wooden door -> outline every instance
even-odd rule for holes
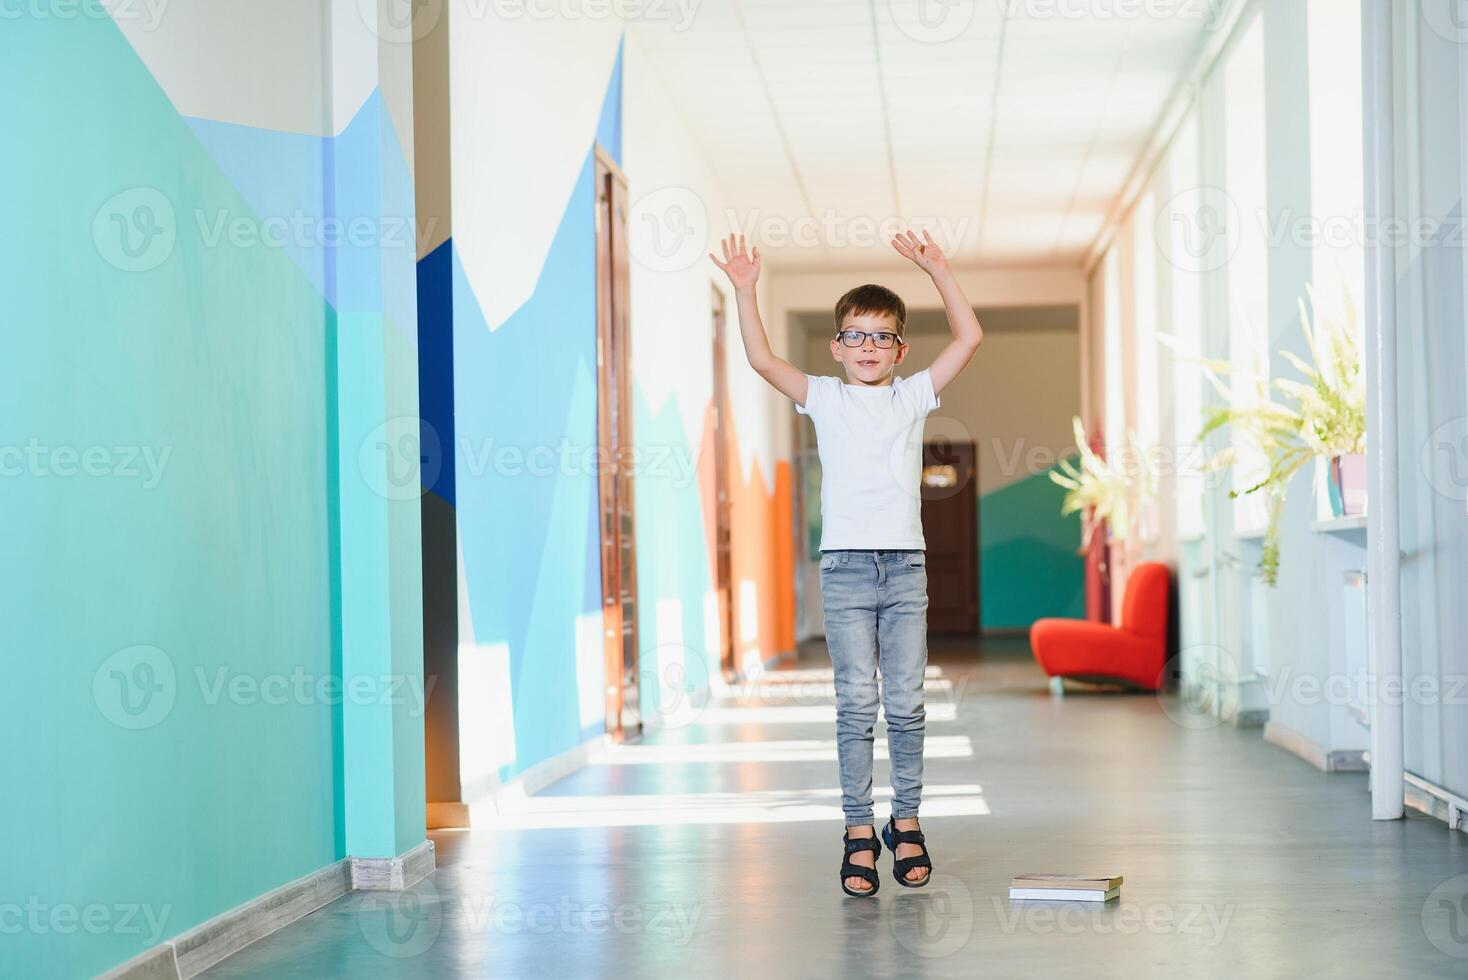
[[[607,732],[618,741],[640,734],[636,568],[630,367],[629,272],[627,221],[627,183],[619,168],[598,145],[596,152],[597,175],[596,236],[597,284],[597,401],[599,513],[604,629]]]
[[[713,446],[715,473],[715,588],[721,634],[720,663],[726,680],[732,680],[737,672],[734,651],[734,603],[732,561],[732,525],[728,449],[730,444],[728,428],[730,417],[728,401],[725,352],[726,302],[723,294],[717,287],[712,289],[713,343]]]
[[[975,443],[971,442],[941,442],[924,443],[923,454],[921,518],[926,546],[929,590],[928,628],[930,633],[975,635],[980,629],[977,484]]]

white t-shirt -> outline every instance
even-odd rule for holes
[[[933,388],[929,372],[926,368],[907,378],[894,378],[890,386],[861,386],[844,383],[838,377],[807,375],[808,391],[805,406],[796,405],[797,412],[810,416],[815,426],[822,471],[822,532],[820,549],[926,549],[921,522],[920,475],[924,419],[940,402]]]

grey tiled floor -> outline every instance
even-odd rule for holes
[[[924,822],[936,867],[931,887],[909,891],[894,884],[887,852],[878,861],[884,884],[875,899],[848,899],[838,889],[840,822],[830,700],[818,673],[797,673],[787,686],[767,684],[676,718],[678,724],[562,779],[495,826],[435,835],[440,869],[406,895],[351,895],[242,951],[207,973],[211,977],[696,977],[876,976],[1317,977],[1468,977],[1468,838],[1414,812],[1402,821],[1372,822],[1364,774],[1322,774],[1246,729],[1180,726],[1169,719],[1176,705],[1146,694],[1082,691],[1055,702],[1020,645],[1005,642],[986,649],[934,652]],[[1046,870],[1123,873],[1122,897],[1102,907],[1008,902],[1005,891],[1013,873]],[[798,666],[818,672],[825,652],[818,644]]]

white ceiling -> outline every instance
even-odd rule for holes
[[[647,18],[628,24],[659,73],[744,226],[753,221],[762,254],[781,269],[862,265],[891,259],[891,246],[872,230],[876,222],[924,220],[957,263],[971,266],[1081,263],[1174,89],[1198,56],[1218,0],[1129,3],[1116,0],[683,0],[692,12],[687,20]],[[814,244],[778,244],[779,229],[799,222],[814,233]],[[723,214],[710,214],[713,238],[730,231]]]

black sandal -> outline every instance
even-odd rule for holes
[[[905,831],[897,829],[894,818],[889,818],[889,822],[882,831],[882,838],[888,848],[894,855],[893,875],[900,885],[911,888],[924,887],[932,878],[932,866],[921,830]],[[898,844],[915,844],[923,847],[923,853],[909,858],[896,858]],[[915,881],[907,879],[907,874],[915,868],[928,868],[928,874]]]
[[[873,853],[874,863],[881,850],[881,845],[875,833],[871,837],[859,838],[852,838],[843,829],[844,853],[840,873],[841,889],[848,895],[854,897],[868,897],[876,894],[881,883],[876,869],[851,864],[850,856],[857,851],[868,850]],[[866,891],[852,890],[846,883],[847,877],[860,877],[872,886]]]

